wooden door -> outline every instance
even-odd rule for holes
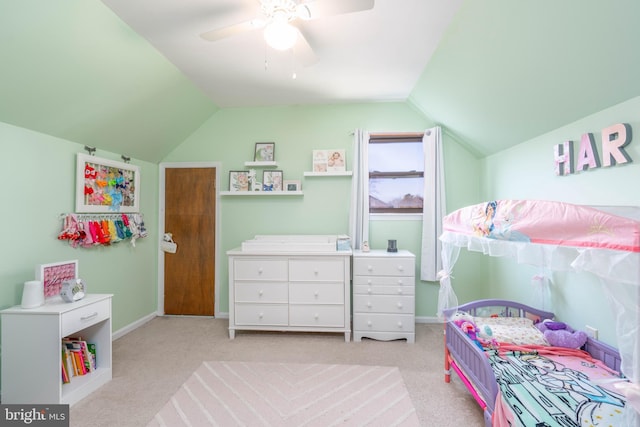
[[[174,242],[178,245],[176,253],[164,253],[164,313],[170,315],[191,315],[214,316],[215,244],[216,193],[215,188],[216,168],[165,168],[165,233],[172,233]]]

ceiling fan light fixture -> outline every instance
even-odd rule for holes
[[[296,41],[298,34],[296,28],[292,26],[285,21],[281,20],[274,20],[266,26],[264,32],[264,38],[268,45],[274,49],[279,50],[286,50],[292,48]]]

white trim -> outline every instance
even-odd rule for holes
[[[418,323],[423,323],[427,324],[438,323],[440,324],[445,323],[442,320],[437,317],[429,316],[416,316],[415,318],[415,322]]]
[[[157,317],[158,313],[151,313],[147,315],[112,333],[112,341],[122,337],[123,336],[142,326]]]
[[[215,318],[219,310],[219,305],[220,283],[219,279],[220,263],[220,239],[221,231],[220,196],[219,186],[220,182],[219,177],[222,166],[221,162],[170,162],[168,163],[160,163],[159,168],[159,204],[158,227],[158,236],[163,236],[165,232],[164,228],[165,198],[165,170],[168,168],[215,168],[216,194],[215,193],[216,203],[215,234],[214,249],[215,253],[214,302],[214,316]],[[157,315],[164,315],[164,252],[160,249],[160,245],[158,241],[158,282]]]
[[[422,213],[417,214],[397,213],[370,213],[370,220],[373,221],[422,221]]]

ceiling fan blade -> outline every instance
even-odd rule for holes
[[[302,33],[298,29],[298,36],[295,44],[293,47],[293,53],[296,60],[298,60],[303,67],[307,67],[312,65],[319,61],[313,50],[309,44],[307,40]]]
[[[200,34],[200,37],[208,41],[215,41],[245,32],[252,31],[264,27],[265,21],[257,19],[243,22],[237,24],[214,30],[208,31],[204,33]]]
[[[308,20],[337,15],[368,10],[372,9],[375,4],[375,0],[317,0],[304,3],[299,5],[298,15],[303,19]]]

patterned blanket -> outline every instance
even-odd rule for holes
[[[626,381],[599,361],[591,358],[585,351],[550,348],[538,351],[502,351],[491,350],[487,352],[491,364],[496,375],[500,390],[492,420],[494,427],[512,426],[535,427],[621,426],[623,410],[625,404],[624,397],[615,391],[615,381]]]

